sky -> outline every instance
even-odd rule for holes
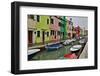
[[[84,17],[74,16],[67,16],[68,21],[71,17],[72,19],[73,25],[76,26],[80,26],[82,28],[88,29],[88,17]]]

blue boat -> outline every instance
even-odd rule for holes
[[[58,45],[58,43],[56,44],[46,45],[45,48],[49,51],[56,50],[62,47],[63,46],[59,43]]]

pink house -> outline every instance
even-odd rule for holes
[[[59,41],[60,39],[60,30],[59,21],[58,17],[54,16],[51,16],[50,19],[50,24],[51,22],[50,27],[50,31],[51,29],[50,36],[50,40],[53,41]]]
[[[79,39],[80,35],[80,27],[78,25],[75,29],[76,33],[76,35]]]

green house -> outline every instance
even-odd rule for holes
[[[49,16],[45,16],[41,15],[42,16],[38,15],[36,17],[37,21],[36,28],[36,34],[35,43],[43,43],[44,44],[49,41],[50,31],[49,27],[50,23],[50,17]]]
[[[67,29],[66,28],[67,24],[67,20],[65,16],[61,16],[63,17],[60,17],[61,22],[60,20],[60,27],[61,25],[60,29],[61,31],[60,30],[61,34],[61,40],[65,40],[67,37]]]

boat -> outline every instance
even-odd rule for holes
[[[69,40],[67,40],[62,44],[66,45],[71,43],[71,41]]]
[[[66,41],[62,44],[67,45],[68,45],[73,41],[69,39],[68,40],[64,40]]]
[[[66,41],[62,43],[65,45],[67,45],[71,44],[71,43],[76,41],[76,39],[74,38],[73,39],[69,39],[65,40]]]
[[[27,53],[28,53],[28,60],[31,60],[34,54],[38,53],[40,50],[41,49],[29,49]]]
[[[83,45],[74,45],[73,48],[80,49],[82,46]]]
[[[83,46],[81,45],[75,45],[71,47],[70,50],[73,51],[76,49],[79,49]],[[72,49],[74,50],[71,50]]]
[[[66,54],[65,53],[64,58],[71,59],[77,59],[77,55],[74,53],[69,53],[71,54]]]
[[[78,51],[82,48],[82,45],[75,45],[71,47],[70,50],[72,53],[76,53]]]
[[[49,51],[56,50],[62,47],[63,46],[59,43],[60,44],[56,44],[46,45],[45,48]]]
[[[87,40],[83,39],[78,42],[81,44],[82,44],[86,42],[86,41]]]
[[[40,49],[31,49],[29,50],[28,51],[28,55],[30,55],[36,53],[40,51]]]

